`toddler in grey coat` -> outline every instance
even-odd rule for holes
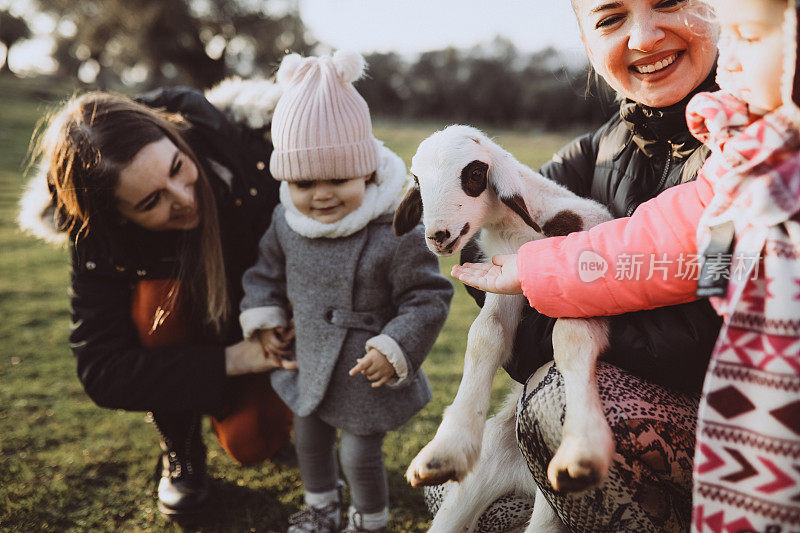
[[[277,74],[284,91],[275,109],[272,125],[273,152],[270,163],[271,174],[280,181],[281,205],[275,209],[271,224],[260,242],[259,260],[243,277],[245,293],[240,320],[245,336],[258,338],[269,355],[278,359],[288,356],[293,333],[297,370],[275,370],[271,376],[273,387],[295,414],[295,444],[305,490],[306,509],[290,517],[289,532],[340,531],[341,503],[334,449],[337,429],[341,429],[340,463],[353,495],[347,531],[384,531],[388,521],[388,491],[381,447],[385,433],[405,423],[429,401],[432,393],[421,367],[446,318],[453,287],[439,272],[438,260],[426,248],[422,226],[399,238],[392,233],[392,216],[406,184],[406,167],[400,158],[373,138],[368,106],[351,84],[363,73],[364,61],[360,55],[338,52],[331,57],[286,56]]]

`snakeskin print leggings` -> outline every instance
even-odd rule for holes
[[[688,531],[691,523],[691,490],[698,395],[687,395],[652,384],[609,364],[599,362],[597,376],[603,408],[616,441],[616,454],[607,478],[600,487],[576,494],[559,494],[551,488],[547,479],[547,467],[560,442],[565,406],[563,378],[552,363],[542,367],[529,379],[520,398],[517,413],[517,437],[520,448],[541,491],[567,528],[573,532],[671,532]],[[518,514],[520,507],[511,495],[507,495],[490,506],[479,519],[479,531],[494,532],[522,531],[529,516],[502,516],[507,513]],[[431,491],[425,496],[429,507],[434,513],[447,491]]]

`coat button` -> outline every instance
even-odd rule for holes
[[[88,261],[85,263],[85,267],[89,270],[94,270],[96,267],[97,266],[95,262],[92,261]]]
[[[261,171],[263,171],[264,170],[266,166],[264,162],[265,161],[258,161],[256,164],[257,169]]]
[[[138,276],[142,277],[146,275],[147,274],[146,270],[140,269],[136,269],[138,270],[136,272]]]
[[[242,205],[242,200],[239,198],[238,198],[234,200],[234,205],[238,207]]]
[[[334,311],[334,310],[330,308],[328,309],[327,309],[324,316],[325,316],[326,321],[331,322],[332,322]]]
[[[249,191],[250,195],[254,197],[258,194],[258,190],[255,188],[251,188]]]

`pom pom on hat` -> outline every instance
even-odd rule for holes
[[[276,77],[278,84],[285,86],[289,84],[300,66],[303,62],[303,58],[298,54],[294,53],[285,56],[282,61],[277,72]]]
[[[365,70],[366,64],[365,60],[362,55],[356,52],[339,50],[333,54],[332,60],[337,73],[342,80],[347,83],[351,83],[359,79],[363,76]]]

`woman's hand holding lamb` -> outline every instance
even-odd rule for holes
[[[491,263],[466,263],[454,266],[451,271],[452,276],[462,282],[483,291],[500,294],[522,294],[522,289],[518,277],[516,254],[508,254],[504,255],[494,255]]]
[[[363,374],[368,380],[372,382],[371,386],[374,388],[380,387],[388,383],[396,377],[395,369],[386,356],[376,349],[370,348],[364,357],[357,359],[357,364],[349,371],[349,375],[353,376],[359,373]]]

